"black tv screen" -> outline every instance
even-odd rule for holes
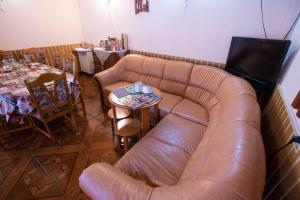
[[[228,57],[227,60],[225,69],[233,74],[245,76],[256,80],[270,83],[274,83],[277,79],[280,72],[288,50],[291,42],[287,40],[257,39],[258,38],[233,37],[232,39]]]

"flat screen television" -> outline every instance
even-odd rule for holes
[[[256,38],[234,37],[232,39],[228,57],[227,60],[225,69],[229,72],[242,77],[247,77],[253,80],[266,83],[274,83],[276,82],[280,72],[288,50],[291,43],[289,40],[258,39]]]

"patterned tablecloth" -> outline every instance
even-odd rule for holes
[[[29,93],[25,85],[24,80],[30,81],[34,80],[42,74],[50,72],[53,73],[62,73],[62,71],[57,69],[56,68],[41,64],[32,64],[31,67],[23,67],[17,70],[13,70],[12,72],[6,73],[0,73],[0,115],[5,116],[7,121],[11,121],[15,123],[22,121],[22,115],[27,115],[31,113],[35,110],[31,102]],[[75,93],[79,92],[78,87],[73,87],[74,83],[73,75],[67,73],[66,75],[70,88],[76,88]],[[78,94],[74,95],[78,97]]]

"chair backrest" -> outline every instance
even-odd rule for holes
[[[32,50],[36,58],[37,62],[44,64],[47,64],[45,53],[43,49],[41,48],[33,48]]]
[[[26,49],[22,51],[22,57],[25,61],[29,63],[38,62],[38,60],[36,56],[36,48],[29,48],[31,49]]]
[[[14,58],[13,53],[10,51],[4,51],[0,50],[0,60],[5,59]]]
[[[64,66],[63,68],[63,62],[64,52],[60,51],[58,51],[54,53],[54,67],[59,69],[63,70]]]
[[[25,84],[30,94],[32,102],[38,111],[41,116],[45,116],[51,112],[58,112],[62,108],[67,106],[70,110],[72,105],[71,101],[68,85],[65,73],[60,74],[50,73],[46,73],[41,75],[35,80],[31,82],[25,81]]]
[[[74,80],[77,80],[78,76],[78,71],[76,65],[76,60],[75,56],[71,53],[68,53],[63,56],[63,69],[64,71],[72,74],[74,78]]]
[[[12,64],[12,63],[15,59],[15,57],[14,57],[12,52],[10,51],[4,51],[0,50],[0,66],[1,66],[6,63],[7,65],[8,63]]]

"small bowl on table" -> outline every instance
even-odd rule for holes
[[[146,85],[142,87],[142,92],[145,94],[149,94],[153,93],[153,90],[151,86],[146,86]]]

